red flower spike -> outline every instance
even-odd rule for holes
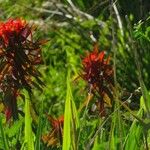
[[[19,34],[24,31],[23,30],[26,28],[26,22],[24,20],[20,19],[12,20],[14,19],[10,19],[5,23],[1,23],[0,26],[0,38],[3,39],[5,46],[6,46],[11,43],[14,42],[15,42],[16,39],[15,38],[21,35]]]
[[[60,116],[59,118],[55,119],[53,117],[49,115],[47,115],[48,119],[49,120],[52,127],[52,130],[47,134],[42,136],[42,139],[44,143],[47,143],[47,147],[51,146],[53,147],[57,147],[61,145],[62,144],[63,130],[62,132],[63,128],[64,120],[64,116]]]
[[[59,130],[59,126],[62,126],[64,122],[64,116],[60,116],[59,118],[55,119],[51,116],[47,115],[48,119],[49,120],[51,124],[53,129]]]
[[[12,93],[8,100],[8,97],[7,99],[6,106],[8,106],[8,103],[16,105],[14,106],[10,105],[9,107],[11,108],[13,117],[18,116],[18,115],[14,113],[18,112],[17,110],[17,103],[16,101],[12,102],[13,100],[14,99],[10,98],[14,96],[15,91],[19,91],[24,88],[30,93],[33,91],[31,91],[32,87],[35,87],[41,90],[43,89],[40,87],[44,85],[40,78],[41,74],[40,73],[34,66],[42,63],[41,52],[41,46],[43,43],[39,41],[33,41],[32,37],[32,33],[34,28],[34,26],[30,27],[26,22],[25,20],[21,19],[10,19],[6,22],[0,23],[0,90],[6,98],[8,93]],[[17,99],[17,95],[15,95],[16,100]],[[34,82],[33,78],[35,78]],[[5,102],[5,97],[4,100]]]
[[[98,48],[97,45],[96,45],[93,50],[94,51],[90,53],[85,56],[82,61],[83,68],[83,72],[81,75],[82,78],[89,83],[91,87],[92,84],[92,89],[91,89],[93,94],[96,94],[96,92],[99,96],[99,100],[100,106],[99,104],[101,115],[102,116],[105,114],[104,103],[106,103],[106,100],[104,100],[104,95],[107,94],[112,100],[112,92],[111,88],[113,85],[114,84],[113,79],[113,69],[111,65],[109,63],[110,57],[108,57],[105,61],[104,56],[105,58],[105,53],[104,51],[100,52],[98,52]],[[108,103],[110,104],[109,101]]]

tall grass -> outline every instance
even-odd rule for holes
[[[35,36],[36,38],[43,37],[49,39],[48,44],[43,48],[44,65],[38,68],[43,75],[43,80],[46,85],[42,94],[35,89],[32,90],[36,92],[31,96],[25,91],[22,93],[25,97],[24,101],[18,99],[18,107],[22,114],[19,114],[19,122],[5,122],[4,115],[0,115],[0,149],[8,150],[17,148],[18,142],[22,150],[55,150],[59,149],[68,150],[80,150],[84,149],[89,150],[148,150],[150,147],[150,113],[149,70],[149,60],[150,40],[149,35],[150,31],[148,19],[142,21],[146,23],[141,25],[133,24],[134,16],[124,18],[120,12],[121,8],[121,1],[92,1],[78,0],[74,1],[68,0],[52,2],[46,3],[46,7],[40,0],[36,2],[29,0],[25,2],[19,1],[12,7],[12,2],[2,3],[2,10],[6,10],[2,17],[3,20],[10,17],[20,17],[24,16],[27,20],[30,20],[40,26],[39,31]],[[115,84],[113,94],[112,107],[106,107],[106,116],[102,117],[98,114],[99,112],[96,102],[97,98],[85,85],[84,81],[79,77],[82,72],[82,68],[81,59],[87,51],[90,52],[95,41],[100,44],[100,50],[105,49],[106,55],[110,55],[114,73],[114,80]],[[45,133],[50,133],[52,125],[46,122],[45,114],[51,114],[55,117],[64,113],[63,138],[62,145],[52,145],[44,144],[41,137]],[[36,122],[33,121],[34,117],[31,114],[32,105],[34,105],[34,110],[38,116]],[[133,94],[137,88],[142,90],[138,96]],[[131,107],[132,104],[137,104],[138,108]],[[128,93],[125,98],[123,99],[124,93]],[[0,113],[4,113],[5,110],[0,110]],[[60,137],[51,137],[54,140]],[[51,140],[47,138],[47,143]],[[0,74],[2,68],[1,65]]]
[[[24,140],[25,144],[25,149],[32,150],[34,150],[34,137],[32,129],[32,120],[30,112],[31,112],[30,106],[31,108],[30,103],[30,98],[27,92],[26,91],[24,92],[25,98],[25,142]]]
[[[77,130],[79,127],[78,113],[73,98],[71,86],[71,72],[70,63],[68,66],[68,69],[66,81],[66,99],[65,104],[64,121],[63,138],[63,150],[67,150],[71,149],[76,150],[78,149],[77,140],[78,137]],[[68,57],[68,61],[70,62],[70,59],[73,59],[71,53],[70,54],[67,50],[66,52]],[[76,68],[72,69],[75,70],[75,69]]]
[[[64,121],[63,140],[63,150],[69,150],[71,147],[71,116],[72,118],[71,111],[71,94],[70,79],[70,73],[68,70],[67,81],[67,90],[66,99],[65,106]]]
[[[2,117],[0,115],[0,129],[1,137],[3,145],[3,149],[9,150],[8,142],[6,136],[3,126],[2,121]]]

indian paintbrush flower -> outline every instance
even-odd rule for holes
[[[3,99],[4,103],[6,106],[6,115],[9,114],[7,117],[8,119],[12,115],[14,119],[18,119],[17,100],[16,102],[18,95],[17,93],[19,93],[21,89],[25,88],[28,92],[32,92],[31,90],[33,86],[40,88],[40,84],[43,84],[39,77],[40,77],[40,74],[35,67],[35,65],[39,65],[42,61],[41,54],[41,48],[42,42],[38,41],[33,41],[33,39],[32,35],[35,28],[33,26],[29,26],[25,20],[21,19],[10,19],[6,22],[0,22],[0,91],[3,95]],[[35,78],[37,82],[33,81],[33,77]]]
[[[52,127],[51,131],[47,134],[43,135],[42,138],[43,142],[47,144],[47,147],[51,146],[54,147],[60,146],[62,143],[63,133],[64,117],[65,116],[59,116],[61,117],[57,118],[56,119],[49,115],[47,115],[49,121]]]
[[[81,76],[88,84],[91,89],[92,94],[96,95],[98,96],[98,100],[100,109],[100,113],[102,117],[103,116],[105,115],[104,103],[107,103],[105,99],[106,95],[111,99],[112,99],[112,87],[114,83],[113,80],[113,69],[111,65],[109,63],[110,58],[109,56],[106,60],[105,57],[104,59],[105,55],[104,51],[98,52],[98,50],[97,46],[95,46],[92,52],[87,54],[82,60],[83,70],[83,74],[82,72]]]

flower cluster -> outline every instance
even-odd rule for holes
[[[46,115],[48,116],[48,119],[52,127],[52,131],[51,129],[50,133],[47,134],[42,136],[42,138],[43,142],[47,144],[47,147],[52,146],[52,147],[59,146],[60,146],[61,143],[62,145],[63,132],[64,116],[60,116],[59,118],[55,119],[51,116],[50,115]]]
[[[91,92],[95,95],[98,95],[99,98],[98,98],[100,106],[100,111],[101,115],[105,115],[104,103],[110,103],[105,100],[106,94],[111,100],[112,98],[112,87],[114,83],[113,80],[113,69],[111,65],[109,63],[110,58],[109,56],[106,60],[104,59],[105,55],[104,51],[98,52],[98,50],[97,46],[95,46],[92,52],[87,54],[87,56],[83,58],[82,62],[83,68],[83,72],[81,75],[82,78],[86,81],[87,81],[91,88]]]
[[[9,21],[5,23],[1,23],[0,28],[0,34],[1,40],[4,42],[2,43],[6,45],[4,46],[8,46],[8,44],[14,44],[15,41],[15,44],[17,40],[22,40],[24,39],[25,41],[25,36],[23,39],[23,33],[25,29],[26,23],[24,20],[20,19],[15,19],[17,20],[10,19]]]
[[[39,88],[42,83],[40,79],[40,74],[35,67],[35,65],[39,64],[42,62],[41,53],[41,47],[40,47],[43,43],[39,41],[33,41],[32,35],[34,30],[33,26],[30,27],[26,22],[25,20],[21,19],[10,19],[6,22],[1,22],[0,25],[0,90],[3,94],[3,99],[4,103],[7,109],[5,114],[9,114],[8,119],[12,114],[15,120],[17,117],[17,104],[16,99],[20,90],[21,89],[25,88],[27,91],[31,93],[31,90],[33,86],[35,86]],[[36,80],[36,82],[34,81],[33,80],[33,76]]]

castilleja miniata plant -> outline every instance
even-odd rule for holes
[[[18,119],[17,98],[20,94],[20,90],[24,88],[25,89],[30,93],[32,92],[31,90],[33,86],[39,87],[39,89],[42,83],[40,79],[40,73],[36,70],[35,65],[39,65],[42,61],[41,56],[41,50],[40,46],[42,45],[42,42],[38,41],[34,41],[32,37],[33,31],[35,29],[33,26],[29,26],[25,20],[21,19],[10,19],[6,22],[1,22],[0,25],[0,91],[2,94],[3,98],[3,102],[6,108],[5,112],[7,120],[8,120],[12,115],[14,120]],[[37,80],[33,82],[33,77]]]
[[[61,117],[57,118],[56,119],[49,115],[47,115],[49,121],[52,127],[51,131],[49,133],[42,136],[42,139],[45,144],[47,144],[47,147],[51,146],[52,147],[58,147],[62,144],[63,134],[64,117],[65,116],[59,116]]]
[[[87,82],[91,92],[94,95],[98,98],[98,102],[101,116],[105,116],[105,111],[104,104],[109,102],[106,101],[108,100],[105,100],[106,94],[109,99],[112,99],[112,88],[114,84],[113,79],[113,69],[109,62],[110,58],[109,56],[106,60],[104,57],[105,57],[105,52],[103,51],[99,52],[96,44],[92,52],[87,54],[82,60],[83,69],[83,73],[81,75],[82,78]]]

